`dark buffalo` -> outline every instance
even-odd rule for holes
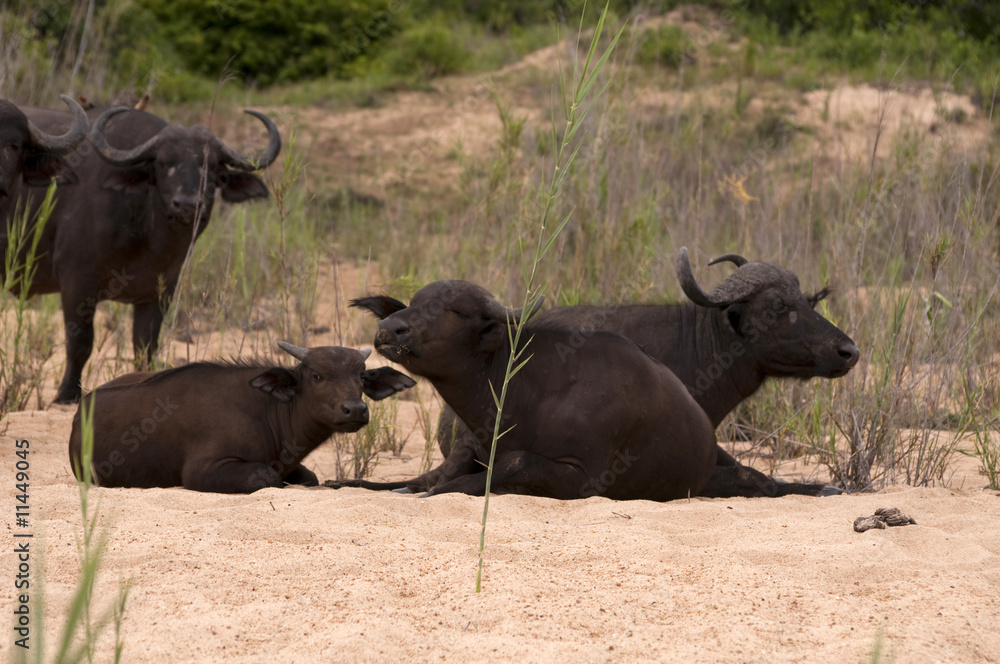
[[[66,126],[56,135],[48,134],[30,121],[23,110],[8,101],[0,100],[0,227],[0,250],[6,251],[7,241],[7,221],[14,210],[17,199],[25,199],[26,185],[48,187],[52,178],[67,169],[61,157],[74,150],[86,137],[88,126],[87,113],[74,101],[63,94],[62,98],[73,113],[67,116]],[[0,283],[4,277],[4,265],[0,264]]]
[[[262,179],[250,172],[270,165],[280,152],[280,135],[274,123],[263,113],[245,111],[262,121],[269,133],[268,145],[259,156],[247,157],[235,152],[202,126],[183,127],[142,111],[120,108],[88,111],[95,119],[87,142],[68,158],[78,183],[61,191],[38,250],[42,257],[30,294],[60,292],[66,330],[67,363],[55,402],[70,403],[79,399],[82,370],[92,351],[94,310],[99,301],[112,300],[134,304],[133,343],[137,365],[143,368],[156,351],[163,314],[173,294],[188,248],[208,225],[217,189],[225,201],[240,202],[269,196]],[[54,132],[70,122],[67,114],[35,110],[28,115],[40,126]]]
[[[616,499],[670,500],[700,493],[715,466],[716,444],[711,423],[678,379],[629,340],[618,335],[596,332],[572,354],[563,356],[560,349],[572,342],[571,331],[528,326],[525,331],[531,358],[511,381],[499,429],[508,431],[498,442],[491,486],[496,493],[520,493],[566,499],[601,495]],[[327,486],[358,486],[375,489],[427,489],[432,494],[455,492],[483,495],[485,488],[490,436],[497,418],[490,385],[499,391],[511,351],[507,323],[509,317],[519,318],[520,312],[506,310],[482,288],[463,281],[440,281],[418,290],[407,308],[392,298],[371,297],[359,303],[384,315],[374,342],[379,353],[416,374],[427,377],[445,400],[478,435],[461,439],[439,468],[413,480],[392,483],[328,482]]]
[[[316,475],[302,466],[301,460],[336,432],[354,432],[368,423],[368,411],[361,393],[377,401],[416,384],[411,378],[391,368],[364,369],[369,352],[337,347],[306,349],[279,342],[279,346],[301,362],[292,369],[251,362],[219,363],[200,362],[165,371],[125,375],[98,388],[83,399],[74,421],[69,445],[70,461],[78,478],[81,465],[81,411],[95,398],[93,470],[96,482],[101,486],[142,488],[182,486],[191,490],[226,493],[248,493],[261,488],[295,484],[317,485]]]
[[[716,427],[741,402],[752,395],[768,377],[785,377],[805,380],[813,377],[840,378],[857,363],[859,352],[855,342],[813,309],[826,294],[826,289],[810,297],[802,293],[797,276],[787,269],[769,263],[751,262],[736,254],[723,255],[708,263],[733,262],[738,269],[708,295],[700,288],[692,273],[686,248],[681,249],[678,260],[678,275],[683,290],[693,304],[559,307],[540,314],[532,322],[532,327],[553,327],[579,330],[570,343],[561,349],[564,355],[575,353],[595,331],[613,332],[629,338],[677,375]],[[772,496],[793,493],[817,494],[826,488],[818,484],[779,484],[757,471],[742,466],[720,447],[717,472],[701,494],[707,496]],[[453,436],[472,435],[448,408],[443,410],[438,442],[447,457]]]

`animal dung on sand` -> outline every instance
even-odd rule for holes
[[[898,508],[890,507],[892,508],[878,508],[872,516],[868,516],[858,517],[854,522],[853,526],[855,531],[860,533],[872,529],[884,529],[888,526],[896,526],[915,525],[916,521],[911,517],[902,513]]]

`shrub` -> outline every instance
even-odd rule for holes
[[[460,71],[469,54],[452,31],[437,21],[418,24],[406,30],[394,41],[392,50],[385,57],[389,68],[393,73],[405,76],[415,76],[424,80]]]
[[[236,0],[224,3],[207,0],[135,0],[137,10],[147,10],[159,23],[158,35],[174,47],[188,70],[215,78],[228,67],[261,84],[292,81],[327,75],[341,75],[347,64],[379,47],[380,43],[399,30],[405,4],[389,3],[384,0],[355,0],[349,3],[335,3],[322,0],[289,0],[280,4],[264,0]]]

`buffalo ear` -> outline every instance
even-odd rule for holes
[[[364,394],[374,400],[381,400],[405,389],[412,387],[416,384],[412,378],[390,367],[383,367],[364,371],[361,376]]]
[[[250,380],[249,385],[270,395],[279,401],[286,403],[290,402],[294,396],[298,381],[292,372],[283,368],[272,368]]]
[[[724,311],[726,319],[734,333],[739,336],[743,335],[741,326],[745,311],[745,305],[739,303],[728,306]]]
[[[350,307],[357,308],[366,309],[380,319],[384,319],[389,316],[397,312],[407,308],[407,306],[400,301],[390,297],[382,295],[383,296],[372,296],[351,300]]]
[[[258,176],[252,174],[234,171],[227,169],[221,169],[217,174],[217,184],[221,191],[223,200],[232,203],[236,203],[259,198],[268,198],[269,194],[266,186]]]
[[[151,175],[148,168],[130,168],[123,170],[117,170],[107,177],[103,184],[104,188],[127,193],[136,193],[136,189],[143,186],[152,181]]]
[[[46,152],[31,152],[25,157],[22,172],[25,183],[31,186],[48,186],[52,178],[56,178],[58,184],[72,184],[78,181],[78,177],[61,158]]]

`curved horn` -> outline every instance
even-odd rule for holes
[[[304,361],[309,350],[309,349],[296,346],[283,341],[278,341],[277,344],[279,348],[300,361]]]
[[[541,294],[531,310],[523,319],[526,321],[538,313],[544,301],[545,296]],[[512,320],[516,322],[522,320],[522,315],[523,307],[521,308],[508,308],[507,310],[510,314]]]
[[[37,147],[56,155],[66,154],[75,149],[86,136],[88,127],[88,120],[85,110],[75,101],[66,95],[59,96],[70,109],[73,115],[72,125],[66,133],[60,136],[54,136],[44,132],[28,121],[28,130],[31,141]]]
[[[748,264],[748,260],[740,255],[733,253],[729,253],[717,257],[707,264],[710,266],[724,262],[730,262],[734,264],[738,267]]]
[[[279,131],[273,121],[265,114],[249,109],[245,109],[244,113],[252,115],[262,121],[267,129],[269,137],[268,145],[260,154],[254,157],[245,157],[240,155],[220,141],[220,150],[224,161],[229,167],[245,171],[251,171],[264,169],[276,160],[281,148],[281,140]]]
[[[132,110],[128,107],[118,106],[107,110],[101,114],[90,130],[89,138],[97,150],[98,154],[106,161],[116,166],[129,166],[150,159],[153,155],[159,141],[159,132],[140,145],[128,150],[118,149],[109,145],[104,134],[106,124],[114,116]]]
[[[714,301],[709,295],[705,293],[697,283],[692,273],[689,261],[687,247],[682,247],[679,252],[677,265],[678,277],[683,291],[688,298],[697,305],[707,307],[714,307],[721,305]]]
[[[363,360],[367,360],[371,354],[372,350],[371,348],[367,348],[359,351],[362,355]]]

